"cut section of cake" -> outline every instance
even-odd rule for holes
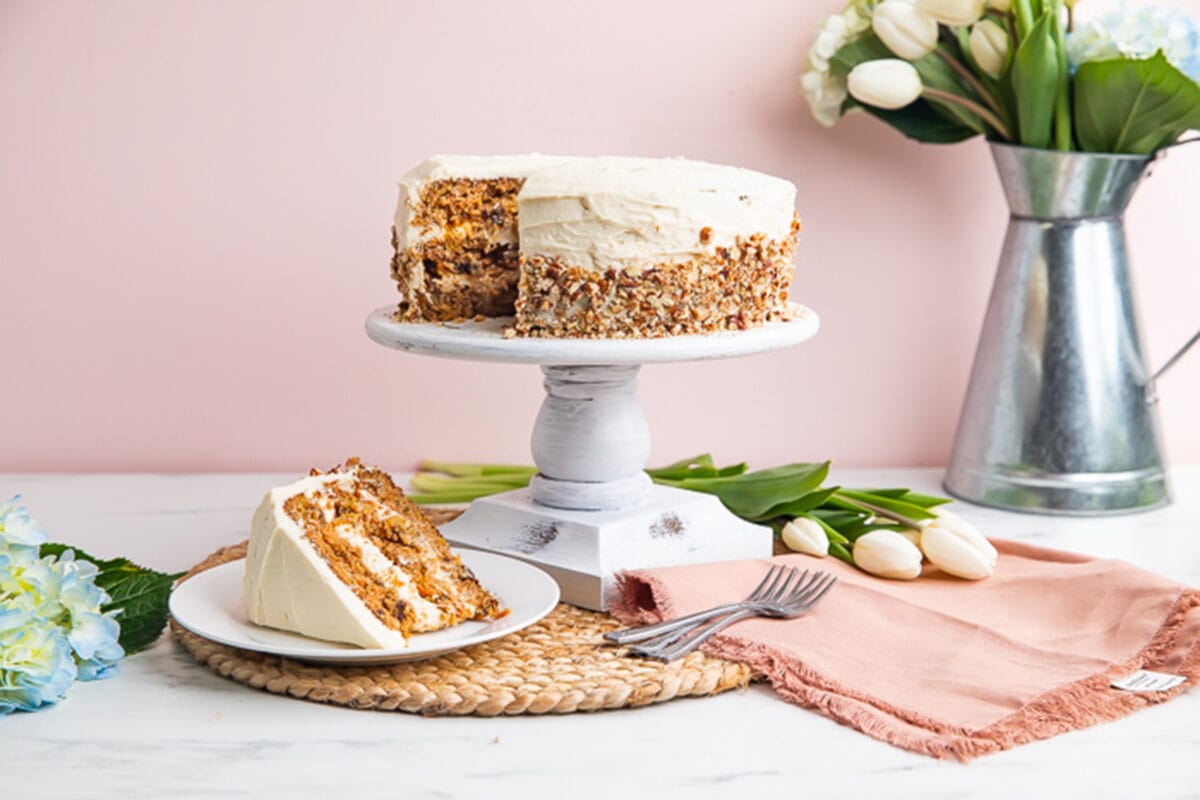
[[[794,208],[796,187],[785,180],[749,170],[681,159],[597,158],[564,163],[533,172],[518,195],[519,238],[522,260],[512,336],[636,338],[741,330],[789,316],[788,296],[799,224]]]
[[[400,196],[393,226],[392,276],[397,282],[401,297],[397,318],[412,321],[447,321],[512,314],[516,297],[519,262],[516,197],[526,177],[533,171],[563,161],[563,157],[532,154],[515,156],[434,156],[413,169],[400,180]]]
[[[315,638],[354,644],[368,648],[403,647],[410,634],[439,630],[465,621],[494,619],[505,614],[498,599],[484,589],[435,528],[384,472],[353,459],[325,473],[317,472],[290,485],[270,490],[253,516],[243,584],[243,606],[248,619],[255,624],[291,631]]]

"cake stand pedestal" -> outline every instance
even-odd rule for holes
[[[816,313],[798,306],[793,319],[743,331],[652,339],[561,339],[503,338],[511,318],[460,323],[399,323],[392,320],[393,306],[375,310],[366,321],[367,333],[376,343],[403,351],[446,358],[542,365],[546,395],[532,432],[532,456],[539,470],[529,487],[475,500],[461,516],[441,529],[450,542],[516,557],[542,567],[560,583],[563,601],[595,610],[607,609],[614,590],[614,574],[620,570],[771,556],[773,546],[771,529],[745,522],[728,511],[715,496],[653,484],[644,470],[650,453],[651,433],[636,397],[636,376],[642,364],[717,359],[766,352],[796,345],[814,336],[820,326]]]

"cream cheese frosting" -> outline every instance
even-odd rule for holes
[[[554,258],[566,264],[590,269],[621,268],[680,261],[733,244],[738,237],[762,232],[770,239],[787,239],[794,219],[795,187],[789,181],[750,170],[682,159],[603,157],[566,161],[531,172],[518,196],[519,239],[522,255]]]
[[[253,516],[243,582],[243,605],[247,617],[252,623],[296,632],[319,639],[350,643],[369,648],[395,648],[407,646],[405,635],[384,625],[333,571],[306,538],[303,529],[283,510],[287,499],[303,493],[318,502],[329,521],[333,518],[332,502],[324,493],[333,484],[349,489],[355,488],[353,474],[331,473],[306,478],[268,492]],[[337,527],[337,534],[362,552],[365,567],[396,590],[403,601],[410,604],[417,620],[432,624],[442,617],[442,611],[419,595],[403,570],[391,562],[367,537],[348,527]],[[380,503],[378,512],[381,518],[395,513]]]

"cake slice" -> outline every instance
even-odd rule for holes
[[[326,473],[315,471],[298,482],[269,491],[253,516],[243,584],[243,607],[250,622],[326,640],[351,643],[367,648],[402,647],[410,634],[439,630],[466,620],[490,620],[505,614],[497,598],[484,589],[432,524],[383,471],[351,459]]]
[[[519,262],[517,223],[517,195],[528,175],[537,169],[567,160],[563,157],[530,154],[503,156],[435,156],[410,170],[400,181],[400,195],[393,226],[393,255],[391,271],[401,295],[397,319],[409,321],[452,321],[512,314],[516,297]]]

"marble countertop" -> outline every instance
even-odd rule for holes
[[[84,797],[156,798],[257,797],[280,791],[290,798],[364,796],[460,798],[647,796],[859,797],[873,795],[938,797],[1200,797],[1200,692],[1194,691],[1120,720],[960,764],[909,754],[774,697],[764,684],[710,698],[679,700],[647,708],[555,717],[433,718],[330,707],[256,691],[216,676],[165,635],[152,649],[124,660],[119,678],[75,685],[63,703],[41,711],[0,718],[0,796],[16,800]],[[251,512],[267,488],[290,481],[293,475],[0,475],[0,496],[19,493],[56,540],[68,541],[101,556],[125,555],[163,570],[185,570],[216,548],[245,538]],[[1013,514],[958,504],[957,509],[988,533],[1132,562],[1193,586],[1200,585],[1200,469],[1199,465],[1173,469],[1176,503],[1163,510],[1135,515],[1088,519]],[[932,469],[840,470],[832,479],[845,485],[904,485],[936,494],[941,471]]]

